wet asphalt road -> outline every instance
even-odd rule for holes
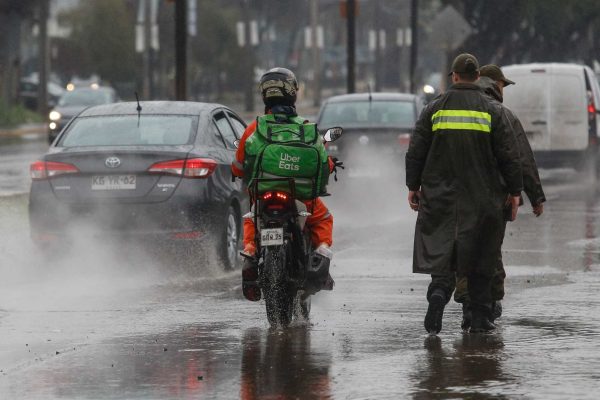
[[[499,319],[497,332],[487,335],[463,334],[460,329],[460,307],[452,302],[446,310],[443,330],[438,337],[426,337],[422,322],[427,305],[424,296],[429,277],[411,274],[412,241],[415,216],[408,208],[401,179],[374,184],[344,176],[332,188],[335,196],[325,199],[335,217],[334,292],[318,294],[314,299],[310,322],[301,322],[284,331],[270,331],[264,313],[264,303],[248,303],[241,298],[238,273],[223,274],[217,266],[203,266],[193,271],[181,271],[175,259],[158,261],[133,246],[102,243],[84,238],[75,246],[51,257],[38,253],[28,240],[27,195],[0,196],[0,399],[189,399],[193,398],[246,399],[395,399],[402,398],[425,399],[465,398],[474,399],[596,399],[600,383],[600,302],[597,295],[600,291],[600,194],[595,184],[573,183],[576,176],[570,171],[543,173],[549,202],[542,218],[534,218],[529,207],[522,207],[518,221],[509,225],[504,251],[508,276],[503,318]],[[0,149],[0,164],[14,172],[45,146],[28,143]],[[0,175],[0,187],[11,193],[28,186],[25,173],[16,178],[11,174]]]

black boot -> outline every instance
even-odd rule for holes
[[[490,320],[493,324],[494,321],[502,316],[502,305],[500,300],[499,300],[492,302],[492,307]]]
[[[489,332],[495,329],[497,327],[489,320],[488,316],[490,315],[490,310],[488,307],[478,306],[472,308],[472,316],[470,332],[473,333],[484,333]]]
[[[244,259],[242,270],[242,288],[243,294],[246,299],[250,301],[259,301],[261,298],[261,291],[259,287],[257,282],[258,276],[258,266],[257,262],[254,258],[246,257]]]
[[[440,332],[442,328],[442,323],[443,313],[445,306],[446,302],[445,293],[440,289],[435,289],[430,296],[428,309],[425,318],[424,322],[424,326],[427,332],[431,334],[436,334]]]
[[[470,307],[469,303],[463,303],[462,306],[463,315],[461,325],[461,327],[463,331],[468,331],[471,326],[472,318],[472,311]]]

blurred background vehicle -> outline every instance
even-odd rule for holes
[[[503,68],[504,74],[518,84],[504,90],[504,102],[520,119],[540,167],[570,167],[590,173],[596,178],[598,166],[598,143],[600,128],[597,121],[599,112],[597,107],[600,103],[600,87],[592,69],[584,65],[557,63],[538,63],[534,64],[509,65]]]
[[[422,108],[422,101],[417,95],[403,93],[362,93],[336,96],[326,100],[320,110],[317,119],[318,128],[322,131],[332,127],[339,126],[344,129],[344,138],[328,146],[329,155],[338,157],[347,164],[349,176],[374,177],[380,175],[380,168],[375,165],[384,158],[394,163],[403,164],[403,157],[408,148],[411,133],[418,115]]]
[[[52,143],[62,129],[75,116],[87,107],[98,105],[114,103],[119,100],[115,90],[109,87],[100,86],[96,83],[92,83],[89,87],[79,87],[69,86],[67,91],[60,97],[56,106],[49,112],[48,137],[49,142]]]
[[[19,85],[19,97],[22,104],[28,109],[34,111],[38,109],[39,83],[38,73],[34,73],[26,77],[21,78]],[[48,98],[47,105],[49,109],[55,107],[60,97],[64,94],[65,90],[58,84],[48,80],[47,85]]]
[[[154,247],[177,250],[175,256],[201,263],[203,252],[215,248],[222,262],[229,268],[237,265],[242,210],[247,204],[241,182],[231,182],[230,165],[234,158],[235,142],[243,133],[245,125],[233,111],[221,105],[190,102],[142,102],[139,114],[136,103],[128,102],[92,107],[82,112],[69,123],[51,146],[48,153],[31,165],[32,180],[29,208],[32,240],[40,244],[62,243],[88,229],[93,233],[113,237],[143,238]]]

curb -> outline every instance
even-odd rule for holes
[[[45,135],[47,130],[46,124],[30,124],[26,125],[23,125],[16,128],[6,129],[0,127],[0,137],[17,137],[36,134],[37,135]]]

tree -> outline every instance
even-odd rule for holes
[[[600,2],[593,0],[509,0],[490,2],[475,0],[442,0],[443,5],[450,4],[460,11],[475,29],[475,34],[471,36],[459,51],[470,51],[477,55],[482,63],[493,62],[499,64],[530,62],[566,62],[570,61],[592,63],[594,54],[600,50],[600,43],[594,43],[595,28],[600,21]]]
[[[97,74],[104,80],[114,83],[135,80],[136,76],[135,29],[135,16],[131,7],[121,0],[86,0],[77,8],[62,16],[61,23],[71,27],[72,31],[69,39],[71,43],[71,54],[65,61],[70,65],[65,67],[70,69],[72,73],[86,76]]]

